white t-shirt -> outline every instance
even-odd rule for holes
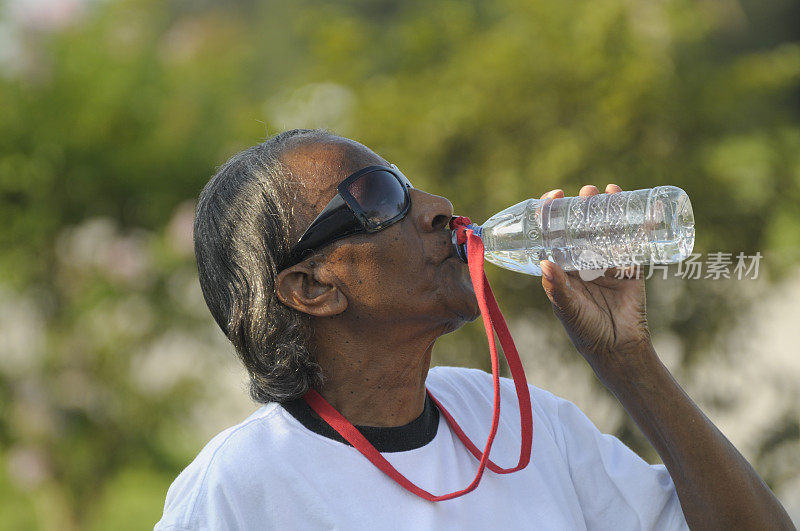
[[[465,496],[442,502],[430,502],[409,493],[373,465],[354,448],[311,431],[275,402],[262,407],[242,423],[215,436],[170,487],[158,530],[205,529],[505,529],[612,529],[688,529],[671,478],[663,465],[649,465],[614,437],[602,434],[575,405],[531,385],[533,417],[533,449],[531,463],[522,471],[500,476],[487,469],[478,488]],[[436,435],[430,442],[414,450],[382,453],[387,460],[413,483],[437,495],[462,489],[473,480],[478,464],[440,414]],[[493,395],[491,375],[478,370],[440,367],[430,369],[426,387],[446,407],[475,445],[482,449],[489,432]],[[515,391],[511,380],[501,380],[501,420],[490,458],[504,469],[516,465],[520,444],[520,423]]]

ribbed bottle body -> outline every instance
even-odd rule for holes
[[[539,262],[544,259],[552,260],[567,271],[611,268],[638,264],[679,262],[691,254],[694,242],[694,220],[690,201],[687,194],[679,188],[671,186],[661,186],[656,188],[584,197],[572,197],[546,200],[530,199],[508,208],[491,217],[478,230],[484,243],[486,260],[508,269],[534,275],[541,275]]]

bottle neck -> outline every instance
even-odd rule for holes
[[[479,237],[482,237],[482,232],[483,228],[480,225],[472,223],[467,226],[467,230],[472,230],[475,235]]]

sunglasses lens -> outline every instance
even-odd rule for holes
[[[405,208],[408,202],[404,187],[395,176],[388,172],[379,170],[365,174],[351,183],[346,189],[358,203],[364,213],[371,228],[376,228],[387,221],[399,215]]]

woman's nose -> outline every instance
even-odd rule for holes
[[[412,198],[412,212],[414,215],[415,221],[422,231],[429,232],[440,231],[447,227],[453,214],[453,206],[449,200],[443,197],[414,189],[415,190],[411,190]]]

